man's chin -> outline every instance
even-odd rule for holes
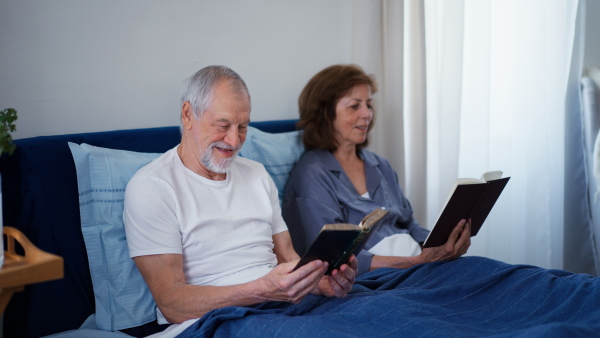
[[[226,172],[237,157],[237,153],[236,156],[224,158],[216,159],[214,158],[210,159],[209,163],[206,164],[207,169],[208,169],[213,172],[221,174],[226,173]]]

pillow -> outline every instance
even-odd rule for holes
[[[127,183],[137,170],[162,154],[155,153],[141,153],[97,147],[86,144],[69,143],[76,167],[78,184],[81,225],[87,252],[94,292],[96,311],[96,324],[99,329],[111,331],[134,327],[156,320],[155,303],[146,284],[129,255],[122,218],[124,194]]]
[[[240,156],[257,161],[263,164],[266,170],[270,175],[274,182],[278,190],[280,203],[281,203],[286,182],[293,167],[306,150],[303,144],[301,131],[296,131],[280,133],[267,133],[253,127],[249,127],[248,130],[246,140],[239,154]]]

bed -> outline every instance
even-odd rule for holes
[[[146,336],[154,332],[155,304],[144,282],[128,255],[121,220],[124,186],[136,170],[178,143],[180,135],[177,127],[165,127],[18,139],[16,153],[0,158],[5,224],[20,229],[39,249],[64,257],[64,279],[31,285],[13,297],[4,315],[4,337],[119,337]],[[234,336],[253,337],[334,337],[397,336],[438,337],[491,336],[504,337],[527,336],[584,337],[597,336],[600,328],[600,281],[597,277],[523,265],[511,265],[480,257],[465,257],[454,261],[416,266],[406,270],[381,269],[361,276],[350,295],[341,300],[309,296],[298,304],[271,302],[251,307],[229,307],[213,311],[179,331],[164,331],[154,335],[190,337]],[[304,151],[294,120],[253,122],[240,155],[263,163],[279,189],[283,188],[289,172]]]

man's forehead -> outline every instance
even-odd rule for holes
[[[221,117],[217,117],[212,121],[215,122],[221,122],[231,124],[233,123],[238,124],[249,124],[250,122],[250,118],[248,117],[244,119],[243,116],[237,116],[239,117],[233,119],[229,117],[225,116],[219,116]]]
[[[249,123],[250,119],[250,111],[234,111],[228,110],[210,109],[210,108],[202,115],[208,122],[215,123],[241,124],[245,124]]]

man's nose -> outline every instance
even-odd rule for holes
[[[237,126],[233,126],[231,127],[230,127],[225,136],[225,137],[224,141],[229,145],[233,147],[237,147],[241,144],[241,139],[239,133],[239,129]]]

